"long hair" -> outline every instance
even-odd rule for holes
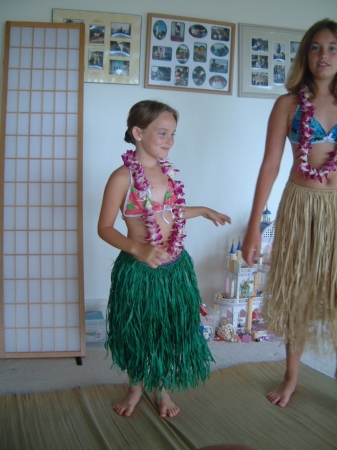
[[[308,29],[304,35],[299,46],[296,56],[291,68],[285,85],[288,91],[292,93],[298,93],[305,84],[313,95],[316,95],[317,89],[308,66],[308,55],[311,43],[315,35],[322,30],[328,30],[332,32],[337,39],[337,24],[335,21],[328,19],[324,19],[317,22]],[[337,98],[337,74],[336,74],[333,81],[331,91],[333,95]]]
[[[129,112],[127,120],[127,130],[125,134],[124,140],[129,143],[135,144],[136,143],[134,138],[132,132],[133,127],[138,127],[143,130],[147,128],[158,116],[164,112],[168,112],[172,114],[176,122],[178,122],[179,115],[177,111],[168,105],[157,101],[151,100],[143,100],[133,105]]]

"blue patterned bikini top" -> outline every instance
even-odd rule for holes
[[[310,140],[311,144],[327,142],[337,143],[337,123],[328,134],[326,132],[320,123],[313,117],[311,121],[310,126],[313,130],[313,134]],[[301,114],[300,106],[298,106],[292,123],[290,134],[290,138],[291,142],[295,143],[299,143],[299,130]]]

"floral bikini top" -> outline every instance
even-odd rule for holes
[[[126,195],[123,208],[123,218],[128,217],[132,218],[139,217],[143,216],[143,208],[145,197],[145,192],[139,191],[135,188],[133,184],[133,179],[130,171],[130,186]],[[171,212],[177,201],[176,196],[174,192],[174,184],[172,180],[168,178],[168,185],[163,204],[152,200],[151,201],[152,208],[155,213],[162,213],[162,217],[164,221],[168,223],[163,214],[165,210],[169,210]],[[151,199],[151,192],[149,196]]]
[[[324,142],[328,142],[337,143],[337,123],[332,129],[328,135],[321,124],[313,117],[311,121],[310,126],[313,130],[313,134],[310,140],[311,144],[321,143]],[[290,134],[290,141],[294,143],[299,143],[299,133],[300,121],[302,113],[300,108],[298,105],[292,124]]]

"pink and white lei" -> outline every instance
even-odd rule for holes
[[[297,168],[297,171],[301,172],[303,176],[306,180],[311,179],[315,181],[318,179],[322,184],[323,177],[327,178],[331,171],[336,171],[337,167],[337,144],[332,152],[330,152],[330,158],[328,162],[319,169],[313,168],[308,161],[310,151],[312,147],[310,140],[312,136],[313,132],[312,128],[309,126],[314,115],[314,107],[311,98],[311,94],[307,87],[305,87],[299,91],[299,103],[302,114],[300,122],[299,139],[297,149],[301,154],[298,156],[302,161]]]
[[[134,182],[134,186],[139,192],[140,197],[144,199],[143,208],[143,222],[147,232],[145,240],[151,244],[157,246],[163,246],[163,239],[160,228],[157,222],[152,208],[151,199],[152,194],[151,189],[153,188],[145,176],[143,166],[139,163],[134,150],[128,150],[122,157],[125,166],[130,168]],[[184,186],[180,181],[174,181],[174,174],[180,171],[175,169],[167,159],[158,159],[157,161],[165,175],[172,180],[173,184],[174,193],[177,199],[175,207],[172,209],[173,225],[168,241],[169,246],[167,252],[173,256],[177,255],[183,248],[183,241],[185,237],[184,227],[186,222],[185,217],[185,203],[183,190]]]

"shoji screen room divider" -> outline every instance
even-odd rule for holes
[[[83,283],[82,221],[82,138],[84,25],[14,22],[6,22],[6,31],[1,126],[1,202],[1,259],[0,358],[50,357],[69,356],[79,357],[84,355],[85,344]]]

